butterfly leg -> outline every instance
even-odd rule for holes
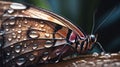
[[[97,43],[93,44],[92,49],[91,47],[90,51],[94,49],[96,46],[98,48],[99,47],[102,52],[106,53],[106,52],[102,46],[99,42],[95,42]]]
[[[68,43],[64,45],[60,51],[60,55],[59,53],[58,58],[56,62],[56,63],[62,60],[62,55],[67,52],[68,52],[70,48],[74,51],[72,52],[76,52],[76,50],[71,44],[73,43]]]

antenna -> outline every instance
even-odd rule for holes
[[[102,46],[99,42],[96,42],[97,45],[98,43],[98,45],[105,54],[106,52]]]
[[[109,15],[105,18],[104,19],[100,24],[99,26],[98,24],[98,26],[94,32],[94,33],[106,22],[111,16],[114,12],[114,11],[116,8],[115,7],[111,10],[113,11],[110,11]]]
[[[93,13],[93,23],[91,33],[92,35],[95,27],[95,14],[97,10],[96,9]]]

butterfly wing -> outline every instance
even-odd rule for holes
[[[81,38],[85,38],[84,34],[74,25],[67,20],[51,12],[47,11],[43,9],[39,9],[26,5],[18,3],[6,2],[2,2],[1,0],[0,5],[2,6],[0,12],[1,21],[0,19],[1,26],[2,38],[4,43],[2,44],[4,45],[3,47],[5,55],[6,56],[4,62],[7,66],[12,65],[16,65],[16,64],[20,66],[23,65],[35,64],[35,62],[43,63],[47,60],[49,60],[58,56],[62,53],[65,55],[68,55],[74,52],[70,47],[66,46],[63,48],[64,45],[67,44],[67,40],[75,40],[76,35],[77,36]],[[68,52],[67,54],[65,53]],[[28,60],[30,61],[27,61]]]

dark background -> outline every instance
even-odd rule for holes
[[[87,35],[90,34],[91,34],[92,27],[93,26],[93,22],[95,23],[95,27],[93,31],[95,31],[92,34],[98,34],[98,40],[102,45],[104,49],[108,52],[116,52],[120,51],[120,29],[119,31],[120,27],[120,1],[118,0],[10,0],[8,1],[21,2],[26,3],[32,5],[46,9],[58,14],[58,15],[62,16],[70,21],[78,27],[82,28]]]

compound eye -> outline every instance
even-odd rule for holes
[[[95,42],[96,40],[96,39],[95,35],[90,35],[90,41]]]

